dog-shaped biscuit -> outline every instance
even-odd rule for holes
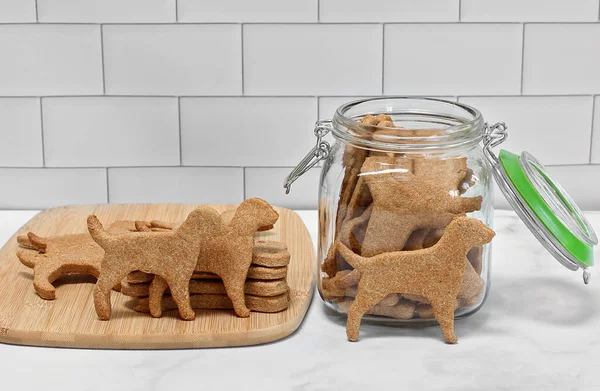
[[[213,273],[222,278],[227,294],[232,301],[236,315],[243,317],[249,316],[250,311],[245,304],[244,293],[244,287],[248,272],[253,259],[253,251],[255,246],[254,235],[257,231],[266,226],[272,226],[278,219],[278,214],[267,202],[258,198],[245,200],[237,209],[234,216],[229,223],[223,223],[220,234],[209,235],[205,237],[197,255],[197,262],[191,272]],[[152,317],[158,317],[162,316],[162,298],[166,288],[170,285],[167,280],[158,275],[151,283],[149,294],[149,304]],[[174,296],[172,289],[170,293]]]
[[[457,339],[454,330],[454,307],[464,277],[466,256],[471,248],[489,243],[496,234],[479,220],[467,217],[458,217],[451,221],[438,243],[431,247],[422,250],[389,252],[368,258],[357,255],[338,240],[336,246],[344,258],[356,269],[360,272],[360,278],[357,295],[348,312],[347,335],[350,341],[358,340],[362,316],[390,293],[402,293],[423,296],[430,302],[436,319],[441,326],[444,338],[449,343],[456,343]]]

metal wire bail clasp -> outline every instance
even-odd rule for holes
[[[483,147],[484,154],[489,163],[494,167],[498,168],[499,162],[497,157],[491,149],[495,147],[502,143],[508,138],[507,127],[504,122],[498,122],[491,126],[486,123],[485,128],[483,139]]]
[[[304,158],[299,163],[285,179],[283,187],[286,189],[286,194],[289,194],[292,183],[296,181],[301,176],[313,167],[320,161],[327,158],[329,155],[331,147],[329,143],[323,139],[331,130],[331,120],[318,120],[315,125],[314,134],[317,139],[316,144]]]
[[[502,122],[498,122],[491,126],[489,126],[486,122],[485,127],[485,132],[483,141],[486,148],[491,148],[495,147],[505,141],[508,136],[506,123]]]

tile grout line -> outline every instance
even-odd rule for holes
[[[366,98],[373,97],[373,94],[358,94],[354,95],[350,94],[330,95],[299,95],[295,94],[289,95],[272,94],[258,95],[234,95],[230,94],[226,95],[157,95],[105,94],[90,94],[74,95],[70,94],[68,95],[45,95],[44,98],[52,99],[71,98],[92,98],[96,97],[117,98],[176,98],[213,99],[217,99],[240,98],[238,97],[263,99],[276,98],[312,98],[316,97],[325,98],[344,98],[349,97]],[[494,94],[467,94],[453,95],[441,93],[437,94],[418,94],[412,96],[421,97],[441,96],[450,97],[454,97],[458,96],[466,98],[477,97],[500,98],[523,97],[541,98],[580,97],[590,96],[590,93],[569,93],[547,94]],[[39,98],[39,95],[0,95],[0,99],[9,98],[15,99],[26,98]],[[383,96],[394,96],[394,94],[387,95]]]
[[[320,96],[316,96],[316,102],[317,106],[316,108],[317,116],[317,120],[320,120],[320,101],[321,97]]]
[[[524,66],[525,46],[525,33],[526,23],[522,23],[522,42],[521,61],[521,65],[520,86],[520,95],[523,95],[523,91],[524,73]]]
[[[317,22],[320,23],[320,0],[317,0]]]
[[[241,91],[241,95],[244,96],[245,94],[245,83],[244,72],[245,74],[244,65],[244,23],[241,23],[240,26],[241,46],[241,84],[242,82]]]
[[[246,167],[241,167],[242,169],[242,183],[243,187],[242,190],[243,200],[247,199],[246,198]]]
[[[42,97],[39,97],[40,121],[41,140],[42,146],[42,167],[46,167],[45,147],[44,130],[43,112],[42,101]]]
[[[361,22],[354,21],[350,22],[341,21],[337,22],[291,22],[287,23],[283,22],[243,22],[247,25],[273,25],[286,26],[293,25],[298,26],[315,25],[329,25],[333,26],[340,25],[378,25],[382,22],[371,22],[373,21]],[[175,22],[107,22],[103,23],[85,22],[42,22],[46,25],[99,25],[99,24],[111,26],[158,26],[173,25]],[[455,25],[458,21],[426,21],[417,22],[406,21],[402,22],[386,22],[387,24],[396,25]],[[527,22],[528,24],[547,25],[599,25],[600,21],[586,21],[582,22],[566,21],[562,22],[552,21],[546,21],[544,22]],[[461,21],[462,24],[481,25],[513,25],[522,24],[522,21],[496,21],[492,22],[472,21]],[[239,25],[241,22],[178,22],[178,24],[187,25],[195,25],[199,26],[206,25]],[[0,25],[32,25],[37,24],[37,22],[0,22]]]
[[[223,169],[243,168],[246,166],[235,165],[229,166],[219,165],[215,166],[207,165],[185,165],[181,166],[177,165],[168,165],[149,165],[143,166],[139,165],[123,166],[125,165],[117,166],[47,166],[43,167],[29,166],[14,166],[0,165],[0,169],[41,169],[64,170],[99,170],[108,168],[109,169],[147,169],[162,168],[166,169],[171,168],[190,168]],[[295,166],[291,165],[289,166],[249,166],[249,168],[292,168]]]
[[[34,1],[35,5],[35,9],[36,23],[39,23],[39,17],[38,4],[38,0],[36,0]]]
[[[385,87],[384,88],[385,77],[384,79],[385,71],[385,33],[386,25],[384,22],[381,26],[382,30],[382,51],[381,58],[382,62],[381,67],[381,94],[384,95]]]
[[[589,164],[593,164],[592,160],[593,156],[594,146],[593,141],[594,143],[594,126],[595,118],[596,104],[596,100],[599,96],[593,96],[592,103],[592,110],[591,127],[590,144],[589,161],[588,159]]]
[[[177,97],[178,115],[178,119],[179,149],[179,153],[180,157],[179,162],[180,166],[183,166],[182,147],[182,136],[181,115],[181,97]]]
[[[458,5],[458,22],[459,22],[463,21],[461,20],[462,8],[462,0],[459,0]]]
[[[101,54],[101,59],[102,79],[102,86],[103,88],[102,95],[106,95],[105,66],[104,52],[103,33],[103,25],[100,25],[100,34]]]
[[[109,169],[107,166],[105,169],[106,181],[107,199],[107,204],[111,203],[110,202],[110,198],[109,181]]]
[[[177,23],[179,22],[179,18],[178,3],[179,0],[175,0],[175,23]]]
[[[238,165],[234,166],[211,166],[189,165],[180,166],[176,165],[168,166],[164,165],[142,166],[111,166],[107,167],[99,166],[89,166],[85,167],[79,166],[58,166],[46,167],[24,166],[10,166],[0,165],[0,169],[29,170],[95,170],[106,169],[110,170],[117,169],[151,169],[162,168],[167,169],[171,168],[175,169],[188,168],[219,169],[234,169],[238,168],[243,169],[253,169],[257,168],[264,169],[292,169],[296,166],[293,164],[288,165],[275,165],[271,166],[259,165],[242,166]],[[560,163],[558,164],[545,164],[546,167],[580,167],[589,166],[600,167],[600,163]],[[323,168],[318,165],[313,168]]]

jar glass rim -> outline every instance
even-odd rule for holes
[[[348,102],[338,107],[333,118],[333,133],[336,138],[363,148],[390,150],[417,150],[461,147],[479,143],[483,136],[485,125],[483,118],[479,110],[466,104],[435,98],[404,96],[384,96],[386,97],[368,98]],[[375,131],[386,130],[391,131],[399,129],[359,123],[359,119],[368,114],[388,114],[395,120],[406,117],[419,118],[416,122],[425,122],[439,124],[445,126],[435,129],[441,131],[435,133],[427,132],[422,129],[416,129],[412,132],[389,133],[382,139],[373,140],[371,136]]]

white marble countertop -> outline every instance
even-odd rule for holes
[[[584,287],[581,273],[573,273],[564,268],[547,253],[512,212],[496,211],[496,235],[494,240],[491,293],[481,311],[456,323],[457,345],[448,345],[443,342],[439,328],[411,329],[362,324],[360,342],[350,343],[345,339],[345,319],[326,310],[319,297],[315,297],[302,326],[295,334],[281,341],[254,347],[190,350],[148,351],[121,351],[39,348],[0,344],[0,389],[12,390],[47,389],[78,390],[184,390],[186,386],[204,390],[337,390],[391,389],[400,390],[600,390],[600,275]],[[34,215],[34,211],[1,211],[0,216],[0,243],[4,243],[14,231]],[[313,211],[299,212],[316,241],[317,214]],[[596,230],[600,233],[600,213],[592,212],[587,214]]]

